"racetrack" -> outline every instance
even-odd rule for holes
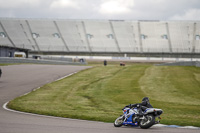
[[[69,74],[88,68],[89,67],[83,66],[75,66],[53,65],[14,65],[10,66],[1,66],[3,73],[2,78],[0,78],[0,106],[1,104],[0,111],[0,133],[79,133],[77,132],[86,133],[119,133],[124,132],[122,133],[129,132],[138,133],[161,132],[165,133],[172,132],[177,132],[175,133],[182,132],[199,133],[199,130],[189,129],[183,129],[162,127],[158,127],[154,126],[148,130],[144,130],[139,128],[126,127],[122,127],[118,128],[114,127],[112,123],[94,122],[93,121],[77,120],[62,118],[48,117],[36,115],[32,115],[8,111],[2,108],[3,104],[17,97],[33,90],[47,83],[51,82]]]

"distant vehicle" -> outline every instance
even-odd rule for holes
[[[125,66],[125,63],[124,62],[120,62],[120,66]]]
[[[41,56],[35,55],[33,55],[32,58],[35,59],[40,60],[41,58]]]
[[[23,52],[15,52],[14,55],[14,57],[22,58],[26,58],[26,54]]]

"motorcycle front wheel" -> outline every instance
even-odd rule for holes
[[[123,116],[119,117],[115,120],[114,125],[116,127],[121,127],[123,124]]]
[[[146,114],[145,118],[140,121],[140,126],[142,129],[146,129],[152,127],[150,126],[154,125],[155,121],[155,116],[151,114],[147,115]]]

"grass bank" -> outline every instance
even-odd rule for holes
[[[117,64],[113,63],[105,67],[101,65],[95,64],[93,68],[83,71],[59,81],[48,84],[37,90],[27,95],[15,99],[8,104],[9,108],[22,111],[54,116],[74,118],[108,122],[113,122],[122,113],[121,109],[127,104],[141,102],[141,99],[145,96],[149,97],[153,106],[164,110],[163,118],[161,122],[164,124],[189,125],[200,126],[200,69],[195,67],[184,67],[162,66],[155,66],[151,64],[129,64],[125,67],[121,67]]]

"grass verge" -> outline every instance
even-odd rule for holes
[[[114,63],[104,67],[104,66],[95,64],[93,68],[83,71],[59,81],[48,84],[37,90],[27,95],[12,100],[8,105],[9,108],[26,112],[62,117],[74,118],[108,122],[113,122],[122,113],[121,110],[125,105],[132,103],[139,103],[144,96],[149,96],[151,103],[154,107],[164,109],[162,124],[191,125],[200,127],[200,69],[195,67],[183,67],[161,66],[155,66],[151,64],[130,64],[124,67],[121,67]]]

